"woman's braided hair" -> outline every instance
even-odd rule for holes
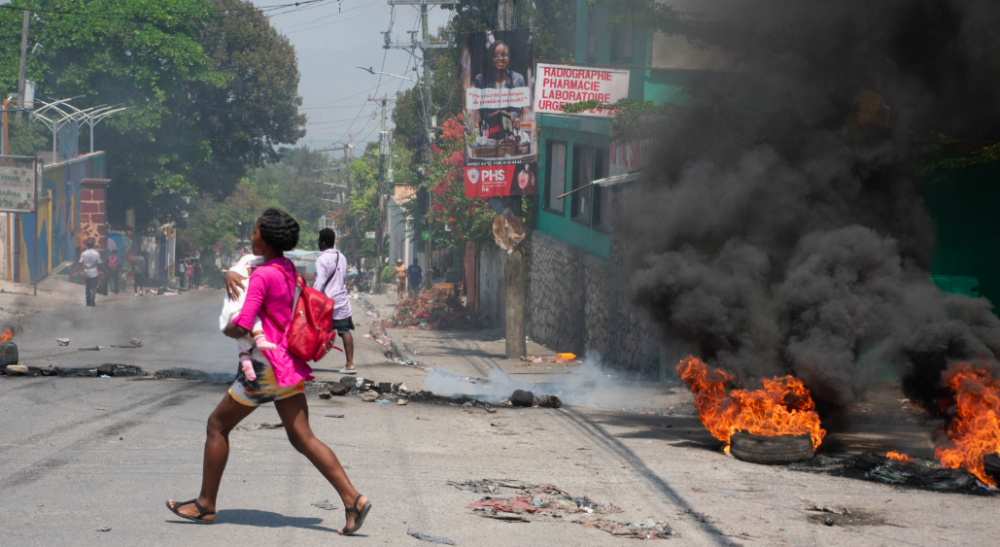
[[[276,251],[285,252],[295,248],[299,240],[300,227],[297,221],[289,214],[274,208],[269,208],[261,214],[259,231],[262,239]]]

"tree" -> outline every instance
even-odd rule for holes
[[[37,97],[87,96],[76,101],[78,107],[119,103],[137,108],[114,115],[95,129],[99,148],[109,151],[109,217],[123,221],[126,207],[134,207],[141,220],[156,216],[180,218],[187,205],[183,199],[206,191],[222,201],[248,169],[274,158],[273,145],[301,138],[304,118],[297,113],[299,101],[295,94],[298,78],[292,47],[269,26],[265,17],[248,2],[237,0],[162,0],[154,3],[137,0],[37,0],[29,3],[19,0],[0,8],[0,33],[20,35],[22,6],[33,10],[32,39],[45,47],[28,59],[27,75],[37,83]],[[0,41],[0,88],[13,89],[17,78],[19,44],[14,40]]]

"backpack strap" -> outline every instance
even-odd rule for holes
[[[279,328],[280,332],[284,333],[286,332],[286,328],[273,314],[267,307],[262,304],[261,307],[267,317]],[[291,307],[293,316],[294,316],[295,304],[297,303],[297,299],[294,293],[296,284],[286,272],[275,264],[271,264],[270,266],[274,267],[285,276],[287,280],[293,284],[292,294],[293,292],[293,299]],[[301,283],[302,288],[304,291],[304,280],[296,272],[296,277]]]

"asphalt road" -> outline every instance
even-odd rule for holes
[[[99,299],[97,307],[75,305],[20,317],[17,340],[22,363],[36,366],[49,363],[72,368],[94,366],[104,363],[136,364],[148,372],[174,368],[187,368],[209,373],[232,374],[237,363],[234,343],[220,335],[217,320],[222,306],[223,290],[187,291],[173,296],[152,296],[111,300]],[[111,345],[128,345],[131,338],[141,339],[143,347],[135,349],[110,348]],[[70,338],[70,346],[58,346],[56,338]],[[79,348],[100,346],[100,351],[79,351]]]
[[[336,451],[358,489],[373,500],[374,508],[359,538],[342,538],[334,531],[343,524],[343,507],[332,488],[288,443],[281,429],[259,429],[260,424],[280,422],[272,405],[259,409],[231,436],[232,450],[220,497],[217,524],[202,527],[176,518],[165,509],[164,500],[195,498],[199,487],[205,419],[227,390],[224,383],[119,378],[1,377],[0,382],[0,545],[91,545],[105,547],[147,545],[429,545],[405,534],[408,528],[454,540],[458,545],[634,545],[635,540],[617,538],[566,518],[527,523],[509,523],[478,517],[467,506],[483,496],[458,490],[447,482],[474,479],[514,479],[536,484],[553,484],[572,494],[619,505],[623,512],[608,517],[623,521],[666,520],[680,535],[678,545],[848,545],[993,545],[997,534],[995,498],[918,491],[746,463],[724,455],[689,411],[663,417],[575,406],[557,410],[500,408],[494,415],[477,408],[413,403],[406,405],[364,403],[356,395],[323,401],[309,393],[313,430]],[[232,344],[216,332],[220,293],[204,293],[51,311],[24,317],[18,340],[23,355],[64,364],[86,361],[75,347],[143,340],[142,350],[99,351],[102,361],[135,363],[147,370],[182,366],[227,374],[234,359]],[[865,519],[828,528],[803,509],[811,504],[848,508]],[[385,380],[418,373],[412,368],[382,363],[365,367]],[[364,360],[377,360],[377,348],[363,344]],[[54,347],[56,336],[74,340],[69,348]],[[328,511],[311,505],[327,499],[338,509]]]

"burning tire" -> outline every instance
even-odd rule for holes
[[[1000,483],[1000,457],[994,453],[984,456],[983,461],[985,473],[991,477],[996,482]]]
[[[753,463],[778,465],[806,461],[814,457],[814,450],[809,434],[794,436],[775,436],[771,437],[753,435],[742,432],[735,432],[731,438],[731,454],[738,459]]]
[[[19,360],[19,357],[17,345],[13,342],[8,341],[6,342],[0,342],[0,368],[8,365],[17,364]]]

